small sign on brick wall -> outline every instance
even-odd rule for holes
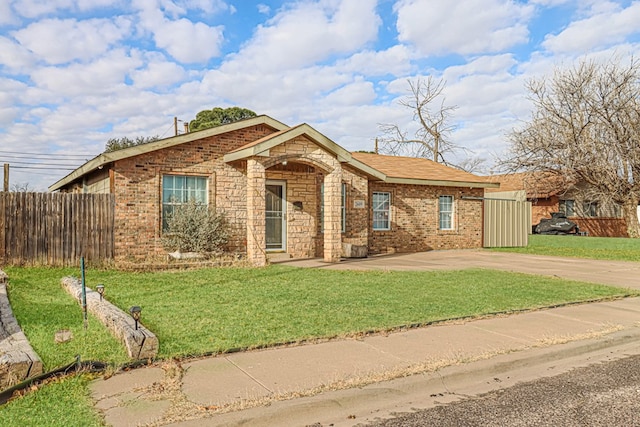
[[[354,200],[354,208],[357,209],[364,209],[365,207],[365,201],[363,200]]]

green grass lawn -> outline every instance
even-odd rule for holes
[[[640,239],[618,238],[590,237],[567,235],[529,235],[529,246],[522,248],[493,248],[494,251],[510,252],[543,255],[573,257],[608,260],[640,261]]]
[[[548,306],[565,303],[626,295],[632,291],[591,284],[574,282],[553,278],[487,270],[419,272],[365,272],[304,269],[273,265],[267,268],[227,268],[172,272],[134,273],[109,271],[86,271],[87,286],[104,283],[108,300],[125,310],[132,305],[142,306],[142,323],[158,336],[160,343],[159,358],[181,357],[316,338],[325,338],[393,328],[406,325]],[[80,306],[60,287],[60,278],[77,272],[70,270],[29,268],[25,269],[7,269],[10,279],[9,296],[18,321],[48,369],[70,363],[77,353],[83,358],[121,364],[127,358],[120,345],[90,316],[89,328],[84,331]],[[76,339],[66,344],[53,344],[53,334],[60,329],[71,329]]]
[[[341,336],[463,317],[468,317],[638,294],[634,291],[555,278],[486,270],[419,272],[364,272],[303,269],[275,265],[265,268],[226,268],[171,272],[134,273],[110,271],[88,270],[86,276],[87,286],[94,288],[97,283],[105,283],[107,299],[125,310],[132,305],[142,306],[142,323],[159,337],[161,358],[182,357],[317,338]],[[70,363],[77,353],[84,360],[100,360],[119,365],[127,359],[122,347],[103,326],[90,316],[88,328],[84,330],[80,305],[60,287],[60,278],[69,275],[79,276],[78,270],[37,268],[6,268],[10,278],[9,297],[18,321],[48,369]],[[0,408],[0,425],[74,425],[90,411],[85,379],[73,379],[50,385]],[[71,329],[76,337],[70,343],[54,344],[54,334],[59,329]],[[57,404],[64,406],[64,415],[46,408]],[[26,405],[36,405],[38,409],[25,410]],[[78,396],[70,400],[67,395]]]

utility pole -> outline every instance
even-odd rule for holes
[[[9,190],[9,163],[5,163],[4,166],[4,192],[8,192]]]
[[[175,136],[178,136],[178,118],[176,117],[174,117],[174,126]]]

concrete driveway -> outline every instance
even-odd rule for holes
[[[362,259],[348,259],[336,264],[325,263],[321,259],[291,260],[275,262],[279,264],[311,268],[320,268],[344,270],[415,271],[445,270],[476,268],[494,269],[531,274],[547,275],[588,282],[640,289],[640,262],[606,261],[521,254],[494,251],[483,249],[459,250],[434,251],[406,254],[380,255]]]

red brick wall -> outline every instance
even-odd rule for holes
[[[589,236],[598,237],[628,237],[626,222],[624,218],[593,218],[571,217],[569,219],[577,224],[581,232],[587,232]]]
[[[477,248],[482,246],[482,202],[478,200],[464,200],[462,196],[481,198],[484,194],[483,189],[466,189],[451,187],[436,187],[413,185],[400,185],[372,183],[369,190],[370,198],[373,191],[391,192],[391,230],[387,231],[372,230],[372,222],[370,218],[369,251],[373,254],[380,253],[413,252],[443,249]],[[440,195],[454,195],[454,230],[439,230],[438,199]]]
[[[547,219],[551,218],[551,213],[559,211],[559,200],[557,196],[553,196],[546,199],[538,199],[532,200],[532,225],[538,225],[541,219]]]
[[[251,128],[243,129],[218,136],[214,136],[118,161],[113,165],[116,202],[115,217],[115,247],[116,259],[132,261],[165,254],[161,241],[161,175],[170,173],[188,175],[206,176],[209,180],[209,201],[224,209],[231,206],[225,202],[224,191],[216,191],[216,175],[227,176],[235,174],[241,176],[242,174],[222,161],[222,155],[275,131],[267,127],[259,125]],[[234,195],[244,201],[244,208],[230,209],[227,214],[233,226],[234,232],[231,243],[232,248],[236,249],[246,243],[246,230],[241,229],[242,218],[236,218],[237,214],[246,216],[246,197],[240,193]],[[229,194],[233,194],[233,189],[228,188]],[[216,194],[223,195],[216,198]]]

